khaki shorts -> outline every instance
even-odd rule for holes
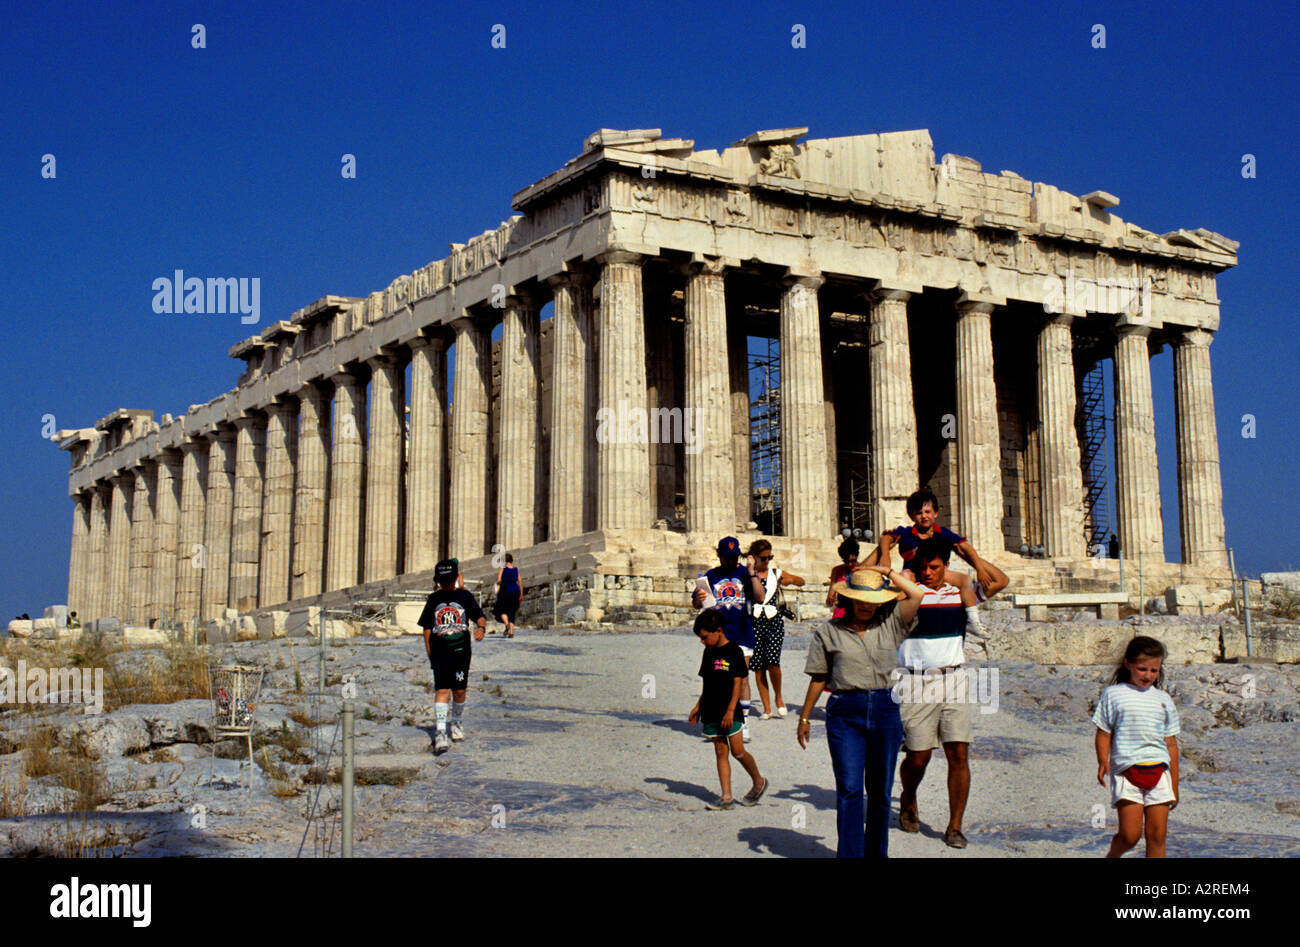
[[[963,668],[943,675],[937,673],[920,675],[925,684],[901,692],[906,697],[900,703],[899,708],[904,730],[904,746],[909,751],[933,750],[945,743],[971,743],[973,734],[973,704],[968,700],[969,678]]]

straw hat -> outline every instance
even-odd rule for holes
[[[851,571],[846,579],[835,584],[833,588],[837,596],[872,604],[883,604],[897,600],[901,593],[890,585],[880,573],[868,568]]]

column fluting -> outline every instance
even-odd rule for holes
[[[826,539],[833,530],[834,515],[827,503],[829,495],[827,437],[820,317],[817,291],[824,281],[818,276],[791,276],[785,280],[780,307],[781,452],[783,533],[789,537]]]
[[[1181,545],[1182,562],[1200,567],[1221,569],[1227,566],[1225,543],[1221,476],[1209,351],[1213,333],[1198,329],[1185,332],[1174,344],[1174,373]]]

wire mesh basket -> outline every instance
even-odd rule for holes
[[[210,673],[210,692],[214,710],[214,723],[218,734],[241,735],[251,733],[254,716],[263,676],[263,669],[258,667],[231,665],[212,667]]]

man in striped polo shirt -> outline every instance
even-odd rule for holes
[[[968,747],[972,738],[973,709],[968,697],[968,679],[963,667],[967,617],[960,590],[944,581],[952,547],[938,536],[920,542],[910,565],[919,583],[927,589],[918,611],[915,631],[899,646],[899,666],[911,677],[900,705],[906,753],[901,767],[900,826],[906,832],[919,832],[916,793],[934,749],[941,745],[947,759],[950,814],[943,841],[954,849],[967,847],[961,826],[970,786]]]

